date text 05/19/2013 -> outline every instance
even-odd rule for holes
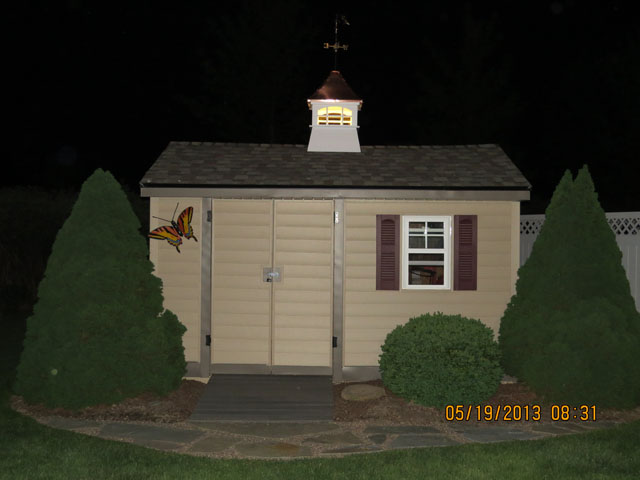
[[[553,405],[544,409],[539,405],[508,405],[446,405],[445,410],[445,419],[450,422],[475,421],[497,422],[501,420],[506,422],[513,421],[530,421],[537,422],[546,420],[559,421],[597,421],[596,405],[581,405],[577,406],[563,405]]]

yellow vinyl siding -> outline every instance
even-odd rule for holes
[[[333,241],[333,201],[275,201],[274,233],[275,237],[274,266],[282,269],[282,281],[273,283],[274,293],[273,316],[273,365],[331,366],[331,336]]]
[[[150,251],[150,259],[154,265],[155,269],[153,273],[163,280],[163,287],[164,307],[176,314],[179,320],[187,329],[183,337],[183,345],[185,349],[185,357],[187,361],[199,362],[200,358],[201,286],[201,257],[200,242],[190,239],[183,239],[179,254],[174,247],[164,240],[149,239]],[[151,197],[150,202],[150,230],[166,225],[170,225],[170,222],[152,217],[160,217],[171,221],[177,203],[178,205],[174,221],[186,207],[191,206],[194,210],[191,224],[196,238],[200,239],[202,235],[201,215],[201,198],[177,198],[165,197],[161,198]]]
[[[267,365],[270,361],[270,285],[262,282],[262,268],[271,265],[271,238],[272,202],[268,200],[217,200],[213,200],[213,260],[212,283],[212,362],[216,364],[256,364]]]
[[[428,312],[440,311],[479,319],[497,333],[501,316],[512,294],[512,282],[517,271],[513,249],[518,247],[513,238],[514,202],[414,201],[387,201],[345,200],[345,230],[344,337],[343,366],[377,366],[380,347],[388,334],[396,325],[405,323],[409,318]],[[478,216],[478,291],[419,290],[376,291],[376,214],[419,215],[445,215],[449,216],[473,214]]]

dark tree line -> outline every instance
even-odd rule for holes
[[[437,1],[410,8],[390,1],[340,2],[319,5],[287,0],[233,2],[193,2],[183,5],[138,4],[128,5],[37,1],[12,6],[8,13],[10,38],[12,141],[7,152],[8,170],[3,183],[77,186],[98,166],[111,170],[134,186],[170,139],[247,142],[307,143],[310,118],[305,102],[333,67],[333,53],[322,48],[322,42],[332,42],[334,13],[344,13],[351,25],[341,27],[340,38],[350,49],[338,56],[338,66],[354,90],[364,99],[360,133],[362,144],[415,144],[500,143],[534,186],[532,203],[524,208],[541,212],[564,169],[589,164],[605,210],[639,209],[629,170],[634,164],[639,145],[640,59],[640,30],[632,11],[612,0],[591,6],[568,2],[521,4],[454,2]]]

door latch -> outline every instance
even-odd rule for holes
[[[281,271],[281,267],[272,268],[266,266],[263,270],[263,282],[280,282],[282,278]]]

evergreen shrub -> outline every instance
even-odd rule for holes
[[[502,317],[499,336],[503,367],[508,374],[513,375],[551,402],[566,404],[594,404],[604,407],[630,407],[640,404],[640,317],[637,311],[621,261],[622,256],[599,202],[586,165],[578,174],[574,182],[570,173],[566,172],[557,187],[546,212],[546,218],[528,260],[519,270],[516,291]]]
[[[70,215],[58,233],[41,282],[33,315],[28,318],[24,346],[16,376],[15,391],[31,403],[42,403],[51,407],[79,408],[100,403],[113,403],[147,392],[163,395],[178,387],[186,368],[182,338],[185,329],[173,313],[163,308],[162,281],[152,274],[153,265],[149,260],[146,240],[138,231],[140,224],[133,212],[121,187],[110,173],[98,169],[84,184]]]
[[[499,348],[493,337],[493,331],[478,320],[437,312],[412,318],[405,324],[399,325],[387,335],[378,361],[384,385],[397,395],[425,406],[443,407],[449,404],[477,404],[489,398],[497,390],[503,375],[500,365]]]

